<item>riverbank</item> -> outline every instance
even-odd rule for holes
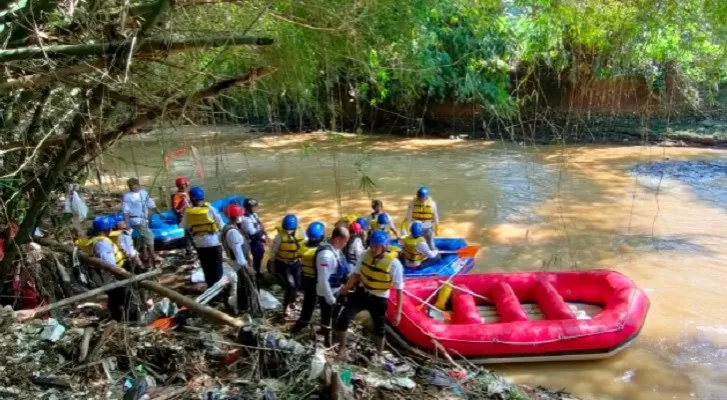
[[[355,350],[353,360],[345,363],[334,362],[334,348],[326,349],[313,328],[292,336],[288,331],[296,316],[285,319],[278,303],[269,298],[271,294],[279,299],[283,294],[267,275],[261,282],[264,316],[255,318],[242,312],[238,317],[245,323],[243,331],[211,324],[192,312],[182,319],[176,306],[152,291],[148,293],[150,307],[146,314],[148,322],[173,316],[177,328],[166,331],[135,324],[109,322],[103,295],[92,297],[80,303],[26,320],[27,313],[15,313],[5,310],[0,315],[0,363],[4,372],[0,380],[0,394],[3,398],[92,399],[113,398],[162,400],[200,398],[222,400],[263,399],[367,399],[371,398],[565,400],[577,399],[564,392],[516,384],[483,368],[448,356],[417,358],[396,347],[388,347],[383,361],[374,357],[373,344],[369,339],[370,325],[366,318],[358,319],[352,328],[349,346]],[[196,257],[185,257],[183,249],[162,251],[164,272],[154,280],[191,298],[197,297],[208,288],[197,280],[200,270]],[[84,286],[71,258],[33,244],[26,253],[35,260],[31,275],[44,277],[44,289],[53,284],[54,271],[64,271],[66,294],[84,291]],[[83,192],[92,215],[115,212],[120,193]],[[70,243],[69,231],[61,234]],[[229,310],[219,304],[218,311]],[[45,230],[46,237],[53,232]]]
[[[727,121],[719,117],[684,117],[678,118],[592,117],[585,118],[577,117],[559,117],[553,120],[510,120],[475,123],[467,118],[461,119],[426,121],[415,118],[402,118],[379,125],[372,124],[365,130],[357,130],[367,135],[389,135],[394,137],[449,138],[478,139],[545,145],[554,144],[601,144],[624,145],[655,145],[673,147],[727,147]],[[312,133],[318,131],[315,127],[300,130],[290,129],[284,124],[250,125],[251,130],[260,134]],[[357,131],[356,127],[344,125],[342,132],[353,133]]]

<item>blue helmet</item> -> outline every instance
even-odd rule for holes
[[[111,230],[115,225],[115,220],[113,217],[103,216],[99,216],[94,219],[92,224],[93,230],[96,233],[105,232]]]
[[[297,229],[298,225],[298,220],[296,216],[291,214],[287,214],[283,219],[282,224],[282,228],[286,230],[293,230]]]
[[[356,219],[355,222],[359,224],[364,231],[367,229],[368,225],[368,221],[366,218],[360,217]]]
[[[425,198],[429,196],[429,188],[425,186],[423,186],[418,189],[417,194],[418,197],[423,197]]]
[[[325,227],[323,223],[317,221],[310,224],[307,229],[306,232],[308,239],[315,241],[319,241],[323,239],[325,234]]]
[[[199,201],[204,200],[205,196],[205,192],[202,188],[198,186],[193,186],[189,191],[189,196],[192,201]]]
[[[387,233],[385,231],[377,230],[372,233],[370,239],[370,245],[378,245],[385,246],[387,243],[389,238]]]
[[[423,228],[421,222],[418,222],[418,221],[411,224],[410,231],[412,237],[417,238],[423,235]]]
[[[382,213],[378,215],[377,219],[377,223],[380,225],[387,225],[390,223],[390,219],[388,215],[386,213]]]

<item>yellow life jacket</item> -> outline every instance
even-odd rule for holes
[[[278,250],[275,256],[277,260],[287,263],[292,263],[300,261],[301,254],[299,250],[304,239],[299,229],[296,229],[292,236],[285,230],[280,227],[278,229],[278,234],[281,238]]]
[[[433,221],[434,217],[432,207],[432,201],[429,197],[423,202],[417,197],[413,200],[412,215],[412,219],[415,221],[419,221],[424,222]]]
[[[95,236],[91,241],[91,248],[93,253],[93,248],[98,242],[106,240],[110,242],[113,248],[114,252],[114,256],[117,267],[122,268],[126,260],[126,256],[117,245],[117,244],[112,241],[109,237],[101,236]]]
[[[382,258],[374,259],[370,249],[364,255],[359,273],[361,282],[369,292],[379,295],[384,293],[391,288],[392,284],[391,269],[391,264],[396,258],[396,254],[389,252],[385,253]]]
[[[356,219],[359,217],[355,214],[348,214],[337,221],[335,225],[344,225],[345,227],[349,227],[349,225],[356,221]]]
[[[213,218],[209,214],[209,204],[205,202],[200,206],[189,207],[184,210],[185,214],[187,217],[188,226],[192,236],[196,236],[201,235],[219,232],[220,229]]]
[[[74,241],[74,245],[79,248],[79,250],[88,256],[91,257],[93,256],[92,251],[92,246],[93,244],[92,239],[84,238],[79,238]]]
[[[114,244],[118,246],[119,246],[119,238],[122,233],[122,231],[120,230],[114,230],[110,232],[109,237]]]
[[[425,242],[425,239],[422,237],[415,238],[408,236],[403,239],[403,247],[402,254],[405,260],[411,263],[418,265],[422,263],[425,259],[425,256],[419,253],[416,248],[419,243]]]
[[[302,275],[310,277],[315,277],[317,276],[315,255],[316,256],[318,246],[313,246],[309,247],[306,245],[302,245],[299,252],[300,252],[301,258],[300,256],[302,267]]]

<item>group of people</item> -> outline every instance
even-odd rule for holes
[[[284,217],[271,244],[267,270],[276,276],[284,290],[283,306],[286,316],[296,301],[298,292],[303,291],[302,311],[291,331],[297,332],[309,326],[316,305],[320,306],[320,330],[328,347],[332,344],[332,327],[336,332],[340,357],[345,357],[346,332],[351,320],[361,311],[368,310],[374,323],[377,349],[382,351],[384,343],[385,315],[392,291],[396,296],[398,308],[393,324],[398,325],[401,313],[404,268],[422,268],[439,258],[433,239],[438,233],[439,218],[436,204],[426,187],[421,187],[409,205],[405,219],[399,230],[384,209],[383,201],[372,201],[372,213],[367,217],[350,216],[337,222],[327,238],[324,222],[315,221],[303,229],[293,213]],[[175,180],[177,191],[172,197],[172,205],[180,225],[187,233],[190,244],[196,251],[207,285],[212,286],[223,277],[223,253],[237,269],[244,269],[259,278],[267,245],[272,241],[257,213],[258,202],[251,198],[245,199],[243,205],[231,204],[223,211],[230,221],[225,225],[218,210],[205,201],[205,192],[200,186],[190,187],[186,177]],[[90,253],[122,269],[141,264],[141,259],[131,240],[131,228],[139,232],[141,250],[149,261],[156,262],[160,259],[154,252],[154,239],[148,226],[148,213],[159,211],[147,192],[141,189],[136,177],[128,180],[129,191],[122,198],[123,220],[117,221],[107,217],[97,217],[93,223],[94,237],[90,242]],[[113,318],[120,319],[128,301],[128,292],[123,288],[108,292],[109,305]],[[400,239],[401,248],[389,245],[392,238]],[[410,234],[401,237],[406,229]]]

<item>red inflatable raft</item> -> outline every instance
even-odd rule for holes
[[[631,280],[617,272],[599,270],[582,272],[544,272],[481,274],[455,276],[451,282],[451,292],[448,299],[440,299],[440,305],[446,301],[447,310],[438,310],[433,306],[441,293],[434,294],[447,279],[440,277],[406,280],[403,300],[403,314],[398,327],[388,329],[404,344],[428,351],[435,352],[435,340],[449,353],[484,363],[595,359],[611,356],[625,347],[638,335],[644,323],[649,306],[649,299]],[[392,296],[386,317],[391,323],[396,311],[396,299]],[[431,296],[432,300],[422,305]]]

